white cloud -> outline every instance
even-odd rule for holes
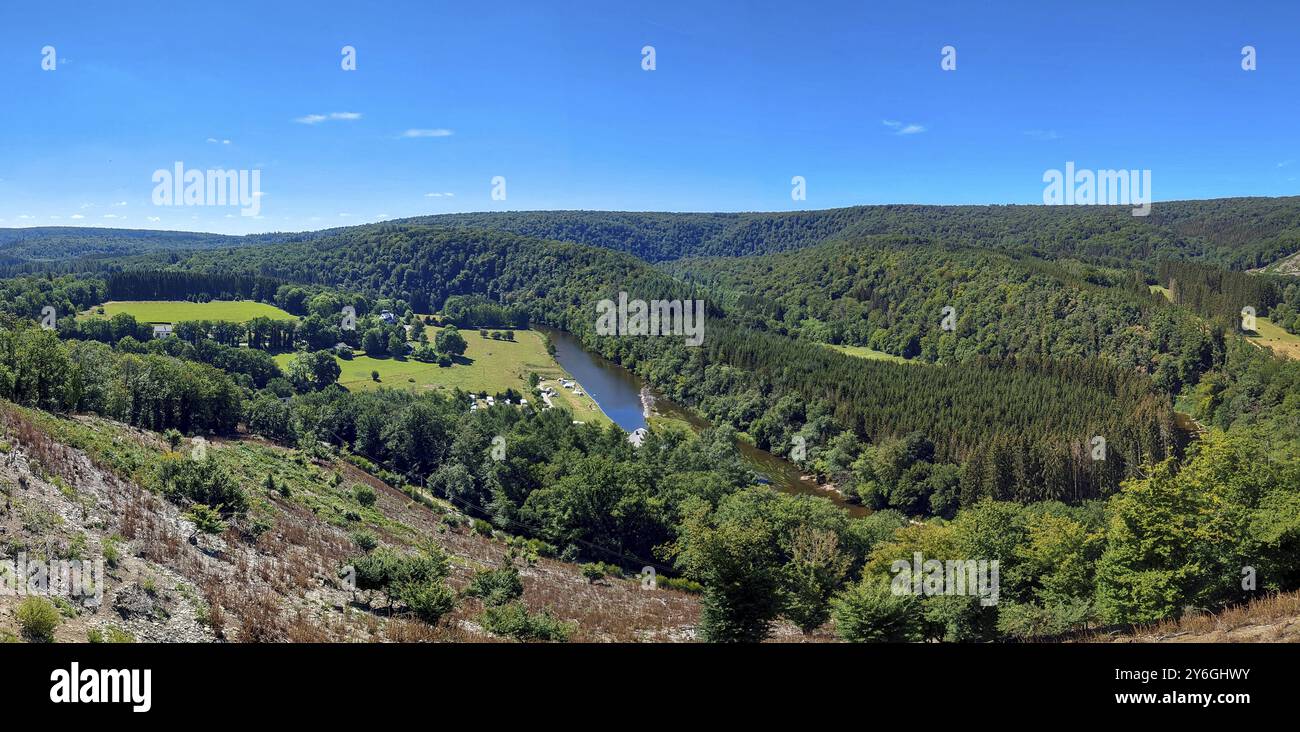
[[[157,216],[149,216],[151,217],[147,217],[147,220],[151,222],[157,222],[161,221],[161,218]]]
[[[101,218],[109,219],[113,219],[124,218],[114,214],[106,214]]]
[[[22,214],[17,217],[18,219],[23,220],[29,220],[34,218],[33,216],[25,214]]]
[[[209,137],[206,141],[211,144],[219,144],[228,145],[232,142],[228,139],[220,139]]]
[[[446,137],[454,134],[453,130],[442,128],[437,128],[433,129],[408,129],[399,135],[404,138],[419,138]]]
[[[312,125],[329,120],[345,120],[350,121],[360,119],[363,114],[354,112],[333,112],[326,114],[310,114],[295,119],[294,121],[299,123]]]
[[[339,213],[338,216],[341,217],[347,218],[352,216],[352,214],[350,213]]]
[[[72,219],[80,220],[85,218],[84,215],[80,214],[74,214],[69,217]]]
[[[114,207],[124,207],[128,205],[126,201],[120,201],[113,204]]]
[[[909,123],[905,124],[901,121],[887,120],[882,120],[882,124],[894,130],[896,135],[908,135],[921,133],[926,131],[925,127],[919,124],[913,123]]]
[[[431,192],[425,194],[425,197],[431,197],[435,198],[440,197],[454,197],[455,194],[450,192]]]
[[[1294,160],[1289,159],[1278,163],[1276,167],[1281,168],[1287,167],[1293,164]]]

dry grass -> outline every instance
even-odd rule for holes
[[[1293,592],[1269,595],[1246,604],[1227,609],[1216,614],[1201,613],[1142,627],[1129,632],[1099,633],[1083,638],[1087,642],[1200,642],[1219,643],[1242,642],[1300,642],[1300,593]]]

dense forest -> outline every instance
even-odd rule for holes
[[[877,235],[898,235],[937,240],[951,246],[975,246],[1057,259],[1076,259],[1105,266],[1140,267],[1149,272],[1159,259],[1202,259],[1233,269],[1258,268],[1300,248],[1300,198],[1245,198],[1163,202],[1151,217],[1133,217],[1126,207],[1078,206],[945,206],[893,205],[776,213],[661,213],[554,211],[454,214],[406,219],[395,223],[503,230],[538,238],[567,241],[630,252],[647,261],[655,262],[695,256],[739,256],[776,253],[836,240],[850,241]]]
[[[273,244],[201,251],[132,252],[77,275],[34,274],[0,282],[0,398],[55,413],[95,413],[150,430],[234,436],[243,430],[310,453],[332,449],[397,485],[418,486],[565,559],[656,567],[696,582],[703,593],[701,632],[710,641],[760,641],[780,619],[810,631],[831,619],[845,640],[985,640],[1052,636],[1102,624],[1143,623],[1249,599],[1242,568],[1257,572],[1264,592],[1300,588],[1300,365],[1244,340],[1235,325],[1244,299],[1286,328],[1295,328],[1300,295],[1294,281],[1244,273],[1295,250],[1295,198],[1172,203],[1149,222],[1106,209],[895,206],[781,214],[642,214],[559,212],[463,215],[276,237]],[[541,323],[561,328],[717,425],[699,435],[654,430],[638,449],[617,429],[578,424],[563,410],[467,407],[464,393],[414,395],[399,390],[347,391],[331,350],[340,341],[371,353],[406,353],[404,324],[436,311],[447,324],[496,328]],[[111,298],[244,298],[276,304],[297,321],[178,322],[175,337],[156,340],[131,316],[65,318]],[[594,304],[623,292],[642,299],[703,299],[708,318],[704,341],[597,335]],[[919,552],[928,557],[981,557],[1002,563],[1001,602],[891,592],[891,563]],[[874,511],[856,519],[823,499],[782,494],[758,485],[731,445],[735,436],[789,458]],[[169,489],[240,521],[237,490],[208,474],[168,476]],[[862,346],[910,360],[903,363],[842,354],[832,346]],[[61,316],[52,332],[31,324],[48,305]],[[359,317],[356,329],[340,329],[337,314],[347,305]],[[510,446],[504,461],[486,457],[494,435]],[[1174,401],[1197,423],[1194,436],[1175,419]],[[1247,214],[1259,223],[1250,236],[1235,221]],[[293,351],[285,368],[270,355]]]

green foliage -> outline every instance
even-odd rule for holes
[[[29,596],[19,604],[15,614],[22,636],[30,642],[54,642],[54,632],[60,622],[60,614],[57,608],[46,598],[38,596]]]
[[[220,507],[222,515],[239,514],[247,511],[248,501],[244,492],[226,470],[211,456],[196,460],[172,452],[161,457],[155,475],[156,482],[165,496],[174,502],[202,504],[210,508]]]
[[[854,584],[831,600],[831,610],[837,634],[848,642],[909,642],[921,640],[922,634],[919,618],[919,599],[911,594],[893,594],[889,581],[871,577]]]
[[[486,606],[500,606],[518,599],[522,596],[524,588],[518,571],[509,561],[504,561],[499,568],[480,571],[474,574],[465,590],[465,595],[480,598]]]
[[[515,601],[504,605],[487,607],[481,617],[482,624],[489,632],[521,641],[538,641],[565,642],[576,629],[576,625],[561,621],[545,610],[539,613],[530,613],[522,602]]]
[[[364,484],[357,484],[353,489],[353,496],[359,505],[366,507],[370,507],[374,506],[377,500],[377,495],[375,491],[371,486]]]
[[[227,525],[221,518],[221,507],[219,503],[215,508],[199,503],[190,506],[184,516],[194,523],[197,530],[203,533],[215,535],[226,531]]]
[[[377,537],[372,532],[361,530],[352,533],[351,538],[356,545],[364,552],[369,552],[376,548],[379,544]]]
[[[427,544],[417,555],[404,555],[387,548],[378,548],[352,560],[352,566],[355,576],[355,589],[370,593],[379,592],[387,598],[390,608],[396,603],[403,605],[408,613],[431,625],[436,623],[454,607],[455,593],[444,583],[449,571],[447,554],[434,544]]]

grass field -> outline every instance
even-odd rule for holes
[[[844,345],[822,344],[830,348],[845,354],[861,358],[873,360],[881,360],[892,361],[898,363],[909,363],[908,359],[879,351],[862,346],[850,346]]]
[[[1288,332],[1265,317],[1258,317],[1256,323],[1257,336],[1249,336],[1248,340],[1254,344],[1272,348],[1274,352],[1292,359],[1300,359],[1300,336]]]
[[[341,369],[339,383],[351,390],[364,390],[384,387],[404,389],[417,392],[460,389],[470,392],[487,391],[490,395],[512,388],[524,395],[529,394],[528,375],[534,372],[559,392],[552,400],[558,406],[567,406],[579,421],[607,424],[611,422],[590,396],[578,396],[558,385],[558,378],[571,378],[546,351],[541,333],[530,330],[515,330],[515,341],[484,339],[471,329],[461,332],[468,345],[464,357],[470,363],[458,362],[449,367],[408,359],[372,358],[357,350],[351,360],[337,359]],[[275,356],[276,360],[283,368],[294,354],[286,353]],[[426,326],[426,333],[431,343],[441,327]],[[371,371],[379,371],[380,379],[377,383],[371,376]]]
[[[189,320],[201,320],[243,322],[262,316],[274,319],[293,320],[294,316],[274,306],[254,301],[212,301],[205,303],[182,301],[109,301],[102,306],[105,312],[103,317],[111,317],[119,313],[131,313],[139,322],[162,323],[173,323]]]

